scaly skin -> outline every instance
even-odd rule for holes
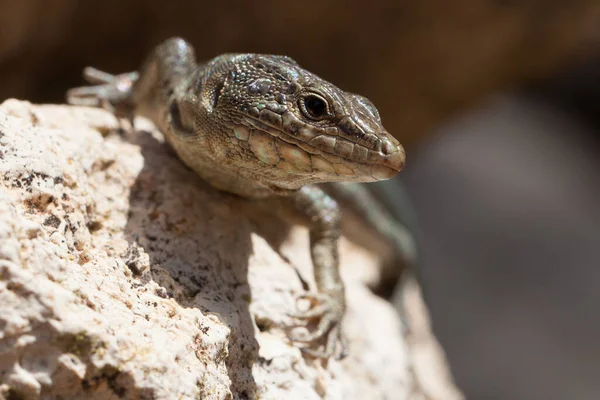
[[[283,56],[248,54],[228,54],[217,57],[205,64],[197,65],[192,46],[180,38],[172,38],[159,45],[149,57],[139,71],[115,76],[90,68],[83,73],[93,86],[72,89],[66,94],[70,104],[102,106],[132,120],[134,114],[144,115],[156,123],[183,162],[216,188],[250,199],[268,199],[279,204],[277,208],[286,219],[293,214],[309,227],[311,253],[317,290],[300,296],[312,300],[313,308],[295,315],[299,319],[320,319],[316,329],[308,334],[292,340],[315,345],[325,340],[324,350],[303,349],[311,354],[327,357],[335,353],[342,354],[340,325],[345,309],[344,287],[338,272],[338,241],[340,234],[340,211],[336,202],[315,184],[327,182],[369,182],[391,178],[404,166],[404,149],[383,127],[377,110],[366,98],[343,91],[302,68],[294,60]]]

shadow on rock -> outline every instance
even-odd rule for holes
[[[125,234],[130,246],[125,259],[129,259],[128,266],[144,283],[153,280],[161,287],[157,291],[157,295],[174,299],[182,307],[200,309],[204,315],[214,314],[229,328],[228,347],[223,356],[231,382],[231,390],[235,397],[253,398],[256,391],[256,384],[251,370],[258,353],[258,344],[254,335],[254,325],[249,309],[251,294],[247,279],[248,260],[252,252],[251,233],[252,229],[245,216],[239,213],[238,199],[214,189],[178,160],[173,151],[163,142],[145,131],[125,134],[126,140],[140,147],[144,158],[144,166],[132,187],[129,202],[129,213]],[[136,266],[136,255],[144,252],[148,254],[151,267],[144,272]],[[200,332],[197,340],[203,340]],[[202,328],[199,324],[198,329],[202,333]]]

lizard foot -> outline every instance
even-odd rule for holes
[[[342,334],[341,325],[341,321],[344,314],[343,308],[334,296],[325,293],[313,292],[298,295],[297,300],[307,300],[311,302],[311,306],[308,310],[295,313],[291,315],[294,319],[307,320],[319,319],[316,327],[313,331],[303,335],[291,335],[290,339],[295,342],[304,343],[311,345],[317,345],[324,342],[324,349],[317,350],[306,347],[301,348],[302,352],[314,357],[326,359],[335,355],[338,360],[346,356],[345,341]]]
[[[126,118],[132,121],[133,117],[133,108],[127,105],[127,101],[131,93],[132,86],[135,83],[139,76],[137,72],[133,72],[116,75],[110,74],[91,67],[86,67],[83,72],[84,79],[93,85],[87,86],[79,87],[68,90],[66,95],[68,103],[74,105],[97,107],[103,108],[115,114],[116,116]]]

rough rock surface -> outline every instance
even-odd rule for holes
[[[258,225],[249,220],[246,202],[212,189],[179,161],[148,122],[141,120],[137,132],[120,132],[117,119],[101,110],[56,106],[36,106],[10,99],[0,106],[0,398],[126,399],[414,399],[425,398],[423,385],[418,383],[399,321],[391,305],[370,293],[365,284],[377,270],[374,256],[343,241],[343,274],[347,284],[349,305],[344,327],[350,342],[350,356],[342,361],[322,362],[306,358],[287,339],[285,327],[292,323],[288,314],[295,310],[294,294],[304,290],[299,276],[310,277],[307,237],[301,229],[292,229],[288,240],[280,245],[266,240]]]

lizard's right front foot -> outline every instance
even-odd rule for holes
[[[91,67],[86,67],[83,72],[84,79],[93,85],[87,86],[79,87],[68,90],[66,95],[68,104],[95,107],[100,107],[112,112],[119,117],[127,118],[131,121],[133,117],[133,107],[128,103],[133,85],[137,80],[139,76],[138,72],[133,72],[116,75],[110,74]]]
[[[308,310],[299,312],[292,314],[292,317],[301,320],[306,320],[317,319],[318,323],[315,330],[307,333],[301,336],[295,335],[291,335],[291,340],[301,343],[305,343],[311,346],[320,344],[319,342],[324,343],[324,349],[320,350],[312,349],[308,347],[302,347],[301,351],[314,357],[326,359],[333,356],[340,360],[346,356],[346,347],[340,324],[344,314],[343,300],[340,300],[339,293],[308,292],[298,296],[296,300],[310,300],[311,306]]]

